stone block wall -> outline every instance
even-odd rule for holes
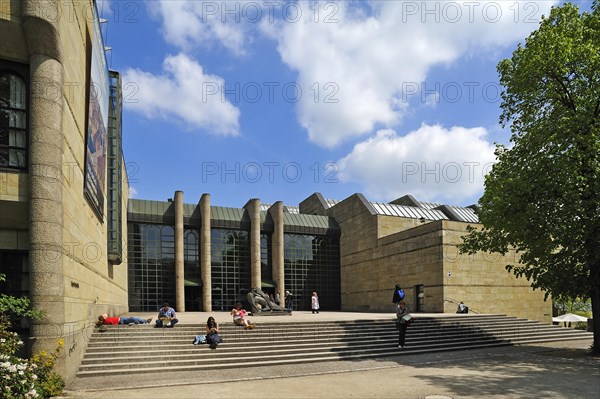
[[[3,33],[0,48],[0,58],[31,65],[32,93],[30,97],[30,110],[32,121],[30,128],[30,142],[44,141],[40,122],[53,120],[51,129],[61,132],[62,139],[48,144],[57,148],[46,154],[43,149],[51,147],[37,144],[30,147],[30,158],[39,162],[26,173],[0,172],[0,203],[5,211],[9,207],[22,210],[9,227],[0,223],[0,249],[14,249],[31,250],[33,239],[37,249],[30,254],[30,273],[35,277],[30,288],[31,295],[47,314],[46,318],[35,326],[31,339],[35,350],[54,350],[59,339],[64,339],[64,349],[57,363],[57,371],[69,381],[76,373],[97,315],[103,313],[118,315],[128,312],[127,284],[126,235],[127,181],[123,182],[123,246],[125,261],[119,265],[111,265],[107,258],[107,233],[106,208],[102,220],[95,213],[84,196],[84,176],[85,162],[87,69],[88,37],[92,37],[93,23],[91,11],[92,1],[37,1],[3,0],[0,12],[0,27]],[[37,214],[52,214],[51,222],[38,223]],[[53,186],[41,186],[36,179],[47,179]],[[46,252],[43,248],[46,241],[53,243]],[[55,237],[51,237],[51,230],[61,232]],[[63,155],[59,158],[54,157],[55,152]],[[32,224],[37,226],[31,234]],[[36,206],[30,205],[33,197]],[[49,187],[40,192],[39,187]],[[108,92],[99,95],[107,96]]]
[[[550,300],[544,301],[544,292],[532,289],[529,281],[523,278],[517,278],[504,267],[509,264],[515,264],[519,261],[517,255],[513,250],[504,256],[498,254],[478,253],[474,255],[459,254],[456,245],[463,241],[461,237],[466,233],[466,223],[444,221],[442,225],[444,236],[443,256],[444,300],[444,312],[454,313],[459,302],[464,301],[471,310],[481,313],[498,313],[551,323],[552,304]]]
[[[543,301],[544,293],[532,289],[528,281],[514,276],[506,271],[505,265],[517,261],[514,252],[504,256],[479,253],[474,256],[459,255],[457,246],[462,240],[467,224],[445,220],[424,222],[414,219],[373,214],[361,195],[354,195],[325,211],[326,215],[335,217],[341,228],[341,279],[343,311],[394,312],[395,308],[391,301],[394,285],[400,283],[406,294],[406,301],[411,311],[415,311],[419,302],[421,312],[442,313],[454,313],[459,302],[463,301],[474,311],[481,313],[500,313],[549,323],[551,319],[551,301]],[[421,301],[417,296],[417,285],[422,293]]]

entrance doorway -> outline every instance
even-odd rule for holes
[[[423,312],[424,298],[423,285],[415,285],[415,291],[414,289],[415,295],[415,312]]]

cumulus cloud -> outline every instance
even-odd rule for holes
[[[250,14],[254,9],[243,8],[245,1],[223,2],[196,0],[166,0],[154,1],[147,2],[151,14],[162,20],[162,32],[166,41],[184,50],[188,51],[194,48],[210,46],[214,43],[219,43],[236,55],[242,55],[246,53],[245,45],[247,44],[249,27],[245,20],[253,20],[255,14]]]
[[[438,125],[423,125],[418,129],[402,136],[391,130],[379,130],[374,137],[355,145],[350,153],[338,162],[340,181],[345,182],[356,182],[363,186],[368,197],[377,200],[388,201],[409,193],[421,200],[454,203],[469,199],[482,193],[485,174],[489,171],[495,159],[494,152],[495,146],[486,140],[487,130],[481,127],[474,128],[454,127],[448,129]]]
[[[240,113],[239,109],[226,100],[223,91],[224,81],[221,77],[205,73],[202,66],[198,62],[184,54],[167,56],[163,61],[163,74],[154,74],[137,69],[126,69],[123,74],[123,84],[130,94],[124,102],[127,109],[141,114],[149,119],[160,118],[181,120],[189,128],[203,129],[212,134],[228,136],[234,136],[239,134],[239,121]]]
[[[453,62],[469,53],[496,51],[498,46],[505,46],[520,40],[536,27],[541,14],[547,14],[554,2],[521,2],[485,1],[481,2],[431,1],[416,2],[396,1],[374,1],[369,3],[355,2],[300,2],[303,12],[297,21],[280,20],[276,25],[262,24],[263,32],[277,41],[282,61],[299,74],[298,82],[305,93],[297,104],[297,115],[302,126],[306,129],[311,140],[323,146],[332,147],[346,140],[370,133],[376,128],[397,126],[410,104],[404,93],[407,87],[411,88],[424,82],[431,67]],[[321,7],[321,14],[315,15],[315,4]]]

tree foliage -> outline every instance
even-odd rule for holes
[[[486,177],[484,194],[480,200],[482,230],[470,228],[459,250],[466,253],[481,251],[507,253],[510,248],[516,249],[520,260],[517,266],[507,266],[508,270],[531,281],[533,287],[542,289],[556,298],[591,298],[596,328],[600,313],[600,4],[595,0],[591,12],[580,13],[578,7],[570,3],[553,9],[548,17],[542,19],[539,27],[512,53],[512,58],[501,61],[497,67],[503,89],[500,123],[511,128],[511,147],[498,145],[496,150],[497,162]]]

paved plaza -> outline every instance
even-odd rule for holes
[[[599,398],[600,394],[600,358],[586,354],[592,342],[592,340],[568,341],[472,350],[419,354],[408,354],[364,360],[349,360],[271,367],[251,367],[247,369],[235,369],[147,374],[139,376],[98,377],[77,379],[65,391],[65,398],[298,398],[421,398],[425,399],[462,398]],[[284,321],[307,322],[323,315],[322,320],[391,318],[390,314],[346,314],[337,313],[313,315],[308,312],[294,312],[294,316],[256,317],[257,323]],[[200,323],[207,315],[189,313],[181,315],[185,323]],[[230,321],[227,313],[213,313],[222,322]]]

